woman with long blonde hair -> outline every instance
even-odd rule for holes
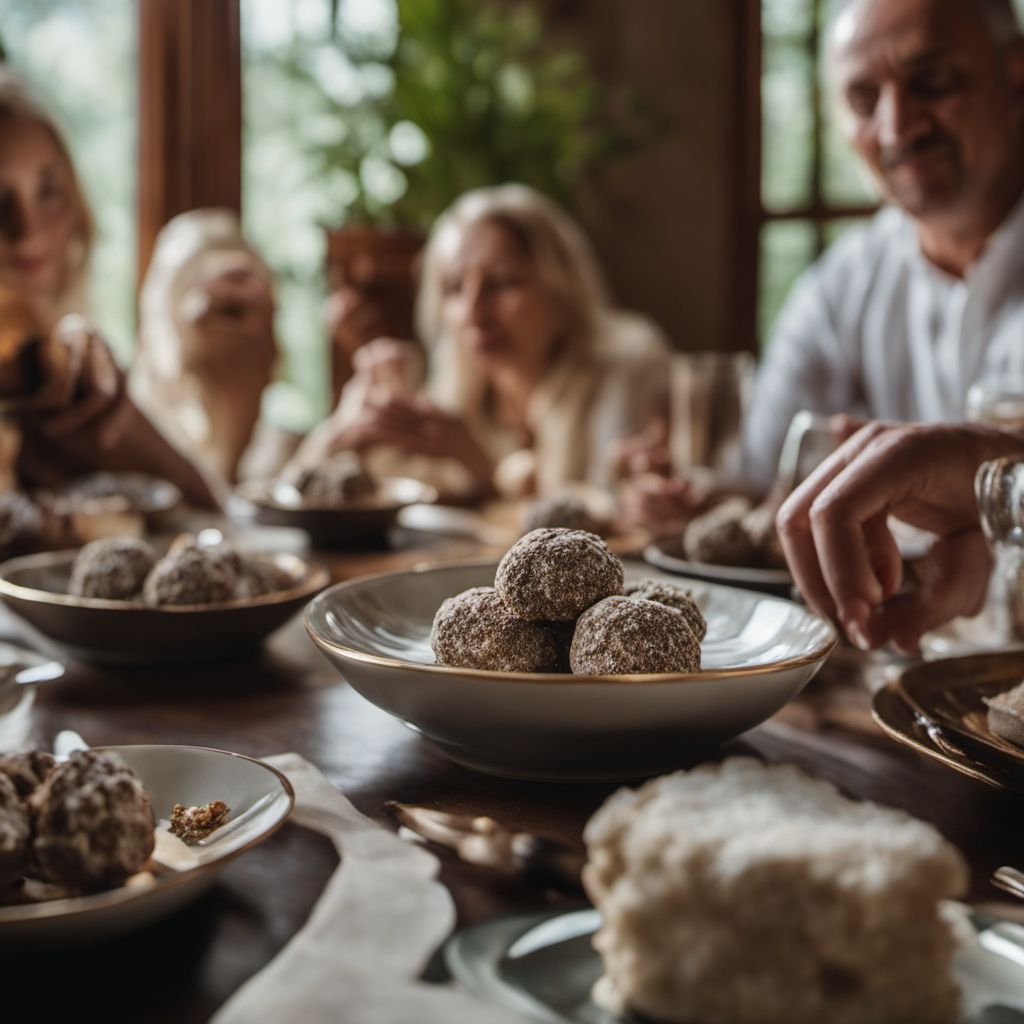
[[[475,190],[465,194],[436,222],[425,249],[417,307],[417,327],[430,361],[425,386],[419,394],[393,392],[366,402],[356,416],[345,410],[344,395],[335,416],[309,439],[300,455],[307,463],[341,448],[367,449],[382,444],[459,464],[474,497],[500,493],[549,495],[575,480],[610,486],[614,443],[640,430],[667,405],[667,347],[659,331],[645,318],[614,309],[609,303],[593,253],[580,228],[558,205],[527,186],[512,184]]]
[[[217,504],[208,483],[189,461],[159,434],[127,397],[125,379],[105,342],[88,321],[88,271],[94,233],[93,220],[66,144],[55,122],[21,79],[0,66],[0,287],[5,331],[0,358],[4,371],[25,362],[46,343],[60,357],[41,361],[26,383],[27,391],[4,394],[4,479],[28,486],[53,485],[70,476],[99,469],[143,471],[175,482],[189,499],[204,506]],[[30,331],[16,329],[22,323],[33,324]]]

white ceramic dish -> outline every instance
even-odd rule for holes
[[[330,588],[309,603],[305,622],[312,639],[359,693],[433,741],[453,760],[482,772],[518,778],[576,781],[643,777],[685,764],[703,749],[741,733],[770,717],[807,683],[837,641],[833,628],[823,620],[789,600],[712,584],[696,584],[692,587],[710,625],[702,650],[704,671],[692,675],[592,676],[490,672],[437,666],[428,640],[432,621],[441,601],[470,587],[493,584],[496,563],[434,567],[359,579]],[[626,578],[664,577],[640,563],[626,562]]]
[[[220,798],[232,809],[226,825],[190,849],[197,855],[195,866],[158,875],[150,884],[118,888],[84,896],[11,906],[0,906],[0,943],[20,946],[70,944],[96,940],[141,927],[177,909],[209,886],[222,866],[268,837],[289,817],[295,803],[291,785],[283,774],[261,761],[233,753],[201,747],[169,745],[140,745],[103,748],[118,753],[140,777],[157,818],[168,819],[172,804],[201,805]]]
[[[787,595],[794,582],[790,572],[783,568],[763,568],[728,566],[690,560],[684,557],[680,543],[676,540],[662,540],[650,544],[644,549],[643,556],[648,563],[666,572],[717,583],[756,589]]]
[[[236,655],[256,647],[267,635],[290,619],[330,578],[326,570],[292,554],[266,555],[290,577],[290,588],[258,597],[208,605],[151,607],[140,603],[76,597],[67,593],[75,551],[41,553],[12,559],[0,565],[0,597],[10,609],[68,654],[84,660],[110,664],[158,664],[202,661]]]
[[[445,962],[456,981],[481,1000],[550,1024],[635,1024],[637,1017],[617,1017],[593,1003],[591,989],[602,973],[601,959],[590,943],[599,923],[598,911],[589,909],[500,918],[459,932],[445,945]],[[979,930],[978,941],[969,940],[956,959],[955,972],[965,998],[964,1024],[1024,1024],[1024,947],[1015,947],[1000,934],[1004,928],[1020,934],[1020,927],[994,922],[994,927]],[[966,921],[968,908],[953,905]],[[969,926],[962,930],[969,937]]]

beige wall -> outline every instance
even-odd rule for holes
[[[649,313],[663,326],[677,346],[690,349],[752,347],[754,338],[733,338],[736,303],[736,217],[739,203],[736,181],[738,10],[744,0],[572,0],[551,6],[556,30],[578,41],[591,53],[599,72],[616,81],[631,83],[653,99],[671,120],[672,128],[664,140],[602,172],[585,204],[587,228],[598,249],[614,293],[620,304]]]

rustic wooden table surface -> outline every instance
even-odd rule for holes
[[[46,747],[59,729],[74,728],[93,744],[182,743],[212,746],[257,756],[294,750],[316,764],[363,813],[387,824],[384,801],[397,800],[489,814],[510,825],[579,845],[583,823],[614,786],[523,783],[482,776],[448,762],[429,743],[359,697],[313,647],[298,616],[248,660],[202,667],[106,670],[70,662],[64,680],[39,688],[32,741]],[[87,947],[34,954],[6,948],[0,955],[0,1021],[90,1020],[187,1023],[204,1021],[248,978],[270,961],[302,924],[337,862],[327,840],[290,825],[227,867],[211,890],[187,907],[142,931]],[[769,760],[796,763],[853,795],[902,808],[934,824],[963,851],[972,866],[974,898],[994,898],[988,878],[999,863],[1024,865],[1020,802],[898,746],[871,726],[857,658],[837,651],[804,696],[768,723],[726,746],[725,753],[751,753]],[[461,923],[551,906],[559,897],[458,861],[442,850],[443,879],[454,895]],[[337,579],[405,567],[419,561],[468,556],[480,548],[450,540],[428,550],[319,556]],[[32,643],[33,639],[10,617],[0,617],[0,638]]]

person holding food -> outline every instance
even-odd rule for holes
[[[191,209],[171,219],[158,234],[140,297],[140,346],[130,374],[130,391],[137,402],[167,434],[182,438],[202,464],[229,485],[241,478],[274,473],[297,443],[261,420],[262,395],[272,378],[279,351],[274,330],[275,301],[272,277],[266,265],[244,237],[237,214],[226,208]]]
[[[869,650],[891,641],[899,649],[912,654],[925,632],[961,615],[977,614],[985,601],[992,563],[981,527],[974,488],[975,473],[983,462],[1005,456],[1024,455],[1024,437],[978,425],[875,424],[865,426],[835,451],[790,495],[778,513],[777,526],[794,580],[811,606],[837,623],[856,646]],[[890,516],[937,536],[927,553],[905,568],[889,524]]]
[[[95,469],[140,471],[163,477],[178,485],[189,500],[204,507],[217,505],[211,487],[197,469],[153,427],[127,396],[124,377],[105,342],[88,322],[87,274],[93,235],[92,219],[66,145],[56,125],[20,79],[0,67],[0,384],[8,478],[29,485],[51,485],[67,477]]]
[[[436,222],[425,249],[417,303],[417,325],[428,354],[425,383],[417,390],[408,385],[417,375],[418,352],[413,344],[372,343],[357,354],[356,372],[332,417],[308,439],[296,457],[307,465],[345,448],[366,452],[381,446],[446,467],[444,491],[455,477],[464,497],[551,495],[573,480],[609,487],[613,479],[611,449],[615,441],[640,430],[667,405],[667,347],[659,331],[646,319],[611,308],[593,254],[579,226],[556,204],[527,186],[512,184],[475,190],[462,195]]]

